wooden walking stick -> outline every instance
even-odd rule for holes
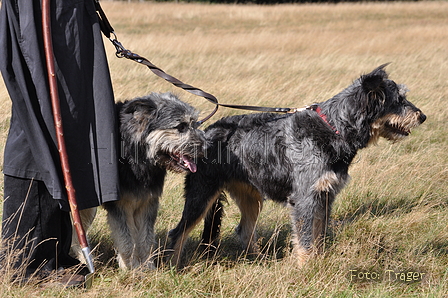
[[[72,214],[73,224],[84,256],[90,273],[85,277],[85,286],[90,288],[94,271],[93,260],[84,229],[81,220],[77,204],[75,192],[72,181],[64,138],[57,83],[54,62],[54,56],[51,32],[50,0],[42,0],[42,20],[43,36],[45,53],[51,100],[58,148],[63,174],[66,189],[70,208]]]

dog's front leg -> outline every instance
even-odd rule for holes
[[[159,198],[148,195],[145,199],[139,201],[138,207],[134,210],[132,219],[135,226],[135,233],[131,234],[133,241],[135,244],[135,252],[133,256],[134,261],[132,262],[138,263],[144,268],[151,269],[155,269],[154,258],[153,252],[156,246],[155,236],[155,232],[154,228],[156,220],[159,204]]]
[[[91,208],[80,210],[80,214],[82,225],[84,229],[85,232],[87,233],[89,229],[92,224],[97,212],[97,207],[92,207],[94,208]],[[76,258],[82,262],[84,262],[85,258],[79,243],[78,237],[75,229],[73,227],[72,236],[72,242],[70,250],[70,255]]]
[[[178,267],[180,266],[180,259],[183,248],[188,236],[193,229],[204,217],[220,197],[221,191],[218,184],[215,180],[204,182],[197,174],[187,175],[186,181],[185,194],[185,203],[181,220],[175,228],[169,232],[170,243],[168,247],[168,252],[167,254],[169,261]]]
[[[322,210],[319,206],[319,203],[315,193],[310,191],[310,193],[304,196],[291,196],[288,202],[291,212],[292,235],[293,253],[299,267],[303,266],[309,258],[315,247],[315,243],[314,238],[315,234],[314,227],[321,226],[317,223],[321,221],[315,217],[320,217]]]
[[[120,268],[124,270],[138,267],[139,263],[134,261],[135,249],[135,244],[132,239],[131,232],[132,227],[129,226],[129,213],[132,213],[132,205],[124,199],[114,202],[109,202],[104,205],[107,212],[107,219],[111,231],[111,235],[117,254],[117,259]]]

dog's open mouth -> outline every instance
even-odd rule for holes
[[[394,123],[386,122],[385,125],[389,131],[395,134],[404,136],[408,136],[410,133],[411,132],[410,129],[405,128],[398,124]]]
[[[170,155],[173,162],[175,162],[177,167],[178,167],[186,171],[191,171],[189,172],[195,173],[197,170],[197,166],[195,162],[194,162],[192,158],[186,155],[176,153]]]

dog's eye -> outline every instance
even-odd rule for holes
[[[177,127],[176,125],[176,129],[181,133],[183,133],[187,131],[188,129],[188,124],[186,123],[180,123]]]

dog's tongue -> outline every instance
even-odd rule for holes
[[[187,166],[190,171],[190,172],[195,173],[197,170],[197,166],[192,159],[185,155],[183,155],[182,158],[183,163]]]

